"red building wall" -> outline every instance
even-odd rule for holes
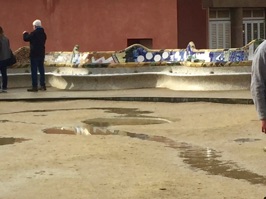
[[[74,45],[79,44],[81,51],[97,51],[120,50],[127,47],[127,39],[150,38],[153,40],[153,48],[177,48],[177,0],[169,0],[165,1],[159,0],[77,0],[22,0],[11,0],[7,1],[1,0],[0,13],[0,24],[4,29],[6,34],[10,40],[12,49],[15,50],[20,47],[29,45],[22,40],[22,32],[25,30],[32,31],[32,23],[36,18],[41,19],[47,34],[48,38],[46,47],[48,51],[72,51]]]
[[[202,8],[202,0],[178,0],[178,6],[177,4],[178,14],[178,47],[181,48],[185,48],[190,41],[193,41],[195,44],[197,49],[207,48],[208,44],[208,29],[207,10]]]

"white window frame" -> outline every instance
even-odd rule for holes
[[[243,22],[243,26],[244,26],[243,30],[243,34],[244,44],[245,45],[251,41],[255,39],[260,39],[264,39],[265,35],[265,24],[264,20],[246,20],[244,21]],[[250,35],[246,34],[248,31],[248,24],[252,25],[251,26],[250,40],[248,40],[248,36]],[[257,36],[258,34],[257,38],[254,37],[254,30],[255,32],[254,26],[256,23],[258,28],[257,32]],[[262,36],[260,30],[261,26],[260,25],[262,24],[264,28],[264,32]]]
[[[230,48],[231,46],[231,22],[229,21],[210,21],[209,24],[209,47],[210,49],[225,48]],[[216,29],[215,32],[217,33],[213,33],[213,25],[216,25]],[[216,46],[213,45],[213,39],[217,40],[216,41]],[[222,32],[218,29],[222,27]],[[225,33],[227,32],[226,28],[230,29],[227,31],[230,33]],[[213,37],[212,36],[213,34],[217,34]]]
[[[231,46],[231,25],[230,16],[230,12],[228,9],[229,15],[229,16],[225,18],[219,18],[217,13],[221,9],[216,9],[218,10],[212,10],[217,12],[215,18],[209,18],[209,47],[210,49],[225,48],[230,48]],[[217,34],[213,37],[212,38],[213,32],[213,26],[216,25],[216,29],[214,34]],[[215,39],[216,44],[214,47],[213,42]],[[222,31],[219,31],[219,27],[220,29],[222,26]],[[228,32],[228,33],[225,32],[229,31]]]
[[[245,45],[251,41],[255,39],[264,39],[265,35],[265,13],[264,9],[258,9],[254,8],[256,9],[247,9],[251,11],[251,17],[244,17],[243,20],[243,39],[244,45]],[[259,17],[254,17],[254,11],[257,11],[255,10],[259,10],[263,11],[263,16]],[[254,29],[255,24],[256,24],[258,28],[257,33],[257,38],[254,37],[254,35],[255,27]],[[251,26],[250,35],[246,34],[248,33],[248,25],[250,25]],[[263,33],[261,36],[261,24],[263,27]],[[251,39],[248,39],[249,38]]]
[[[251,17],[244,17],[243,20],[243,39],[244,45],[245,45],[251,41],[255,39],[264,39],[265,35],[265,10],[263,9],[259,9],[254,8],[256,9],[247,9],[251,11]],[[254,15],[254,11],[256,11],[259,10],[263,11],[263,16],[259,17],[253,17]],[[254,26],[256,23],[258,28],[257,33],[258,34],[257,38],[254,38],[254,30],[255,32]],[[251,26],[251,31],[250,35],[247,34],[248,30],[248,25],[250,24]],[[261,35],[261,23],[263,26],[263,35]],[[250,40],[248,40],[248,36],[250,36]]]

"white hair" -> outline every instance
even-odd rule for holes
[[[43,26],[41,24],[41,20],[37,19],[33,22],[33,26],[41,26],[39,27]]]

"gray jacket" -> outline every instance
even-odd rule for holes
[[[5,60],[11,57],[10,46],[9,40],[6,36],[2,35],[4,36],[0,36],[0,61]]]
[[[266,41],[265,39],[258,47],[255,52],[255,54],[252,62],[251,75],[251,91],[252,97],[260,120],[261,119],[266,119]]]

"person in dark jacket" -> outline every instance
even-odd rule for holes
[[[0,25],[0,68],[2,79],[2,84],[1,86],[2,92],[7,92],[7,86],[8,80],[7,71],[8,61],[11,57],[11,52],[9,40],[4,34],[3,28]]]
[[[34,29],[30,34],[26,31],[23,32],[23,40],[26,42],[30,42],[30,57],[31,69],[32,87],[27,90],[27,91],[32,92],[36,92],[39,90],[46,91],[45,74],[44,62],[45,56],[45,45],[47,37],[43,27],[42,26],[41,21],[38,19],[33,22],[33,29]],[[40,75],[40,88],[38,88],[38,71]]]

